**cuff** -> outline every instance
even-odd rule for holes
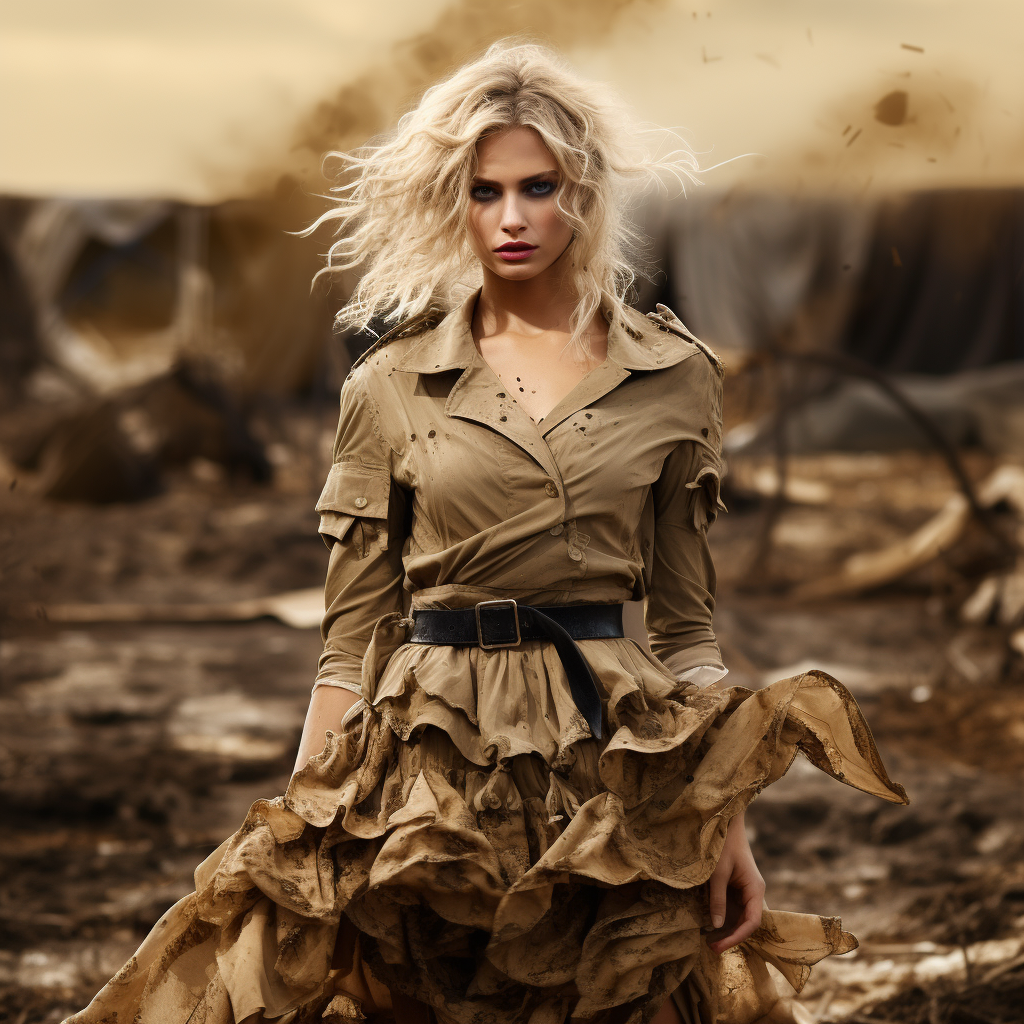
[[[723,666],[702,665],[689,668],[682,672],[676,674],[677,680],[681,682],[691,682],[701,688],[709,686],[719,681],[727,675],[729,670]]]
[[[311,693],[315,692],[319,687],[332,687],[347,690],[357,695],[361,695],[361,683],[344,680],[339,680],[326,678],[324,679],[317,679],[313,685]]]
[[[692,669],[709,667],[717,668],[723,676],[726,671],[718,645],[713,638],[687,647],[677,647],[657,656],[675,678],[684,678],[684,674]]]

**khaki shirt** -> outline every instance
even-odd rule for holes
[[[405,608],[459,608],[507,596],[529,604],[616,603],[646,598],[646,625],[653,653],[675,677],[697,666],[722,666],[712,626],[716,577],[705,535],[719,508],[722,372],[714,355],[634,312],[609,327],[607,355],[540,423],[534,422],[478,353],[470,330],[476,293],[434,327],[380,345],[352,370],[341,392],[341,411],[333,464],[319,502],[320,532],[331,549],[325,596],[324,645],[316,682],[360,690],[361,664],[378,619]]]

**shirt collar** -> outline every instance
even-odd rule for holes
[[[627,308],[625,318],[609,323],[608,344],[608,361],[630,371],[653,371],[666,368],[679,362],[696,352],[696,346],[672,333],[660,329],[643,315]],[[472,319],[477,299],[480,293],[478,288],[455,308],[434,328],[426,332],[397,363],[397,369],[423,373],[440,373],[458,368],[465,369],[480,359],[472,335]]]
[[[458,368],[465,369],[475,362],[478,356],[471,329],[473,313],[479,292],[479,288],[471,294],[458,306],[448,313],[438,325],[424,334],[397,363],[397,369],[425,373],[439,373]]]

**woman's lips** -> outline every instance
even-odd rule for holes
[[[526,247],[508,248],[501,248],[494,251],[501,258],[507,262],[521,261],[528,258],[537,250],[538,246],[524,246]]]

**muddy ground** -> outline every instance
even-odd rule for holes
[[[734,682],[754,687],[814,664],[848,683],[861,701],[893,778],[907,786],[913,804],[896,808],[840,786],[801,762],[755,802],[748,817],[772,907],[837,915],[862,939],[860,950],[817,968],[799,1000],[808,1019],[943,1024],[1002,1024],[1024,1020],[1024,879],[1024,671],[997,627],[961,627],[955,609],[995,557],[984,537],[973,535],[939,563],[873,595],[799,605],[785,596],[788,586],[827,571],[857,547],[882,545],[922,523],[953,490],[944,467],[932,456],[897,455],[797,459],[795,473],[831,483],[828,501],[789,508],[775,525],[770,559],[751,569],[765,504],[740,486],[727,495],[732,509],[712,530],[721,581],[717,626]],[[7,616],[0,625],[0,1018],[27,1024],[56,1021],[82,1005],[131,952],[169,904],[189,891],[195,865],[237,826],[253,798],[280,794],[288,776],[320,645],[316,629],[296,630],[269,619],[238,624],[65,626]],[[166,477],[164,493],[145,502],[104,506],[40,501],[14,487],[0,496],[0,570],[5,604],[87,601],[153,602],[226,600],[319,585],[328,559],[311,510],[331,453],[333,410],[278,409],[264,430],[274,434],[275,483],[260,485],[230,479],[203,459]],[[984,457],[969,456],[968,467],[976,478],[992,467]]]

